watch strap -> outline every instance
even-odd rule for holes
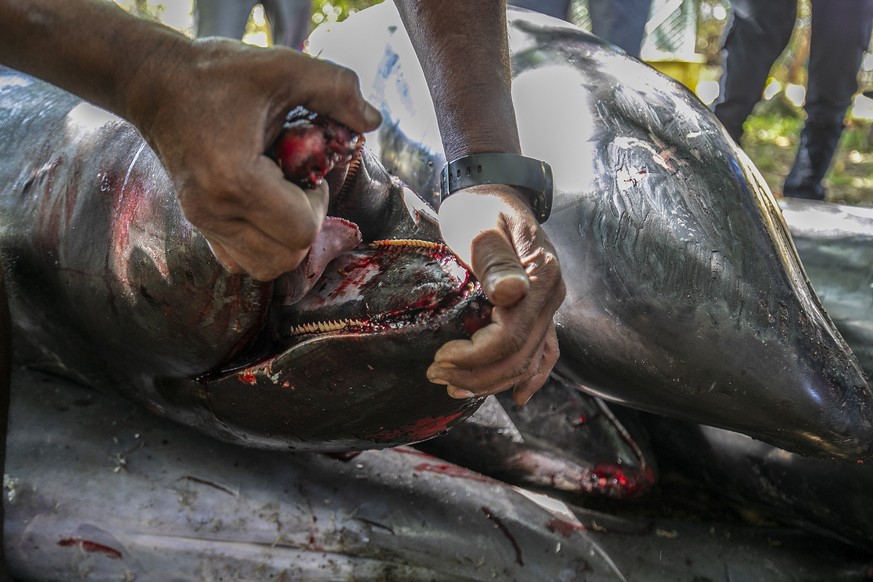
[[[548,218],[551,210],[553,189],[553,180],[550,166],[543,161],[511,153],[479,153],[465,156],[447,163],[442,170],[440,180],[440,198],[441,202],[459,190],[480,184],[502,184],[514,187],[525,192],[529,197],[532,208],[539,222],[543,224]]]

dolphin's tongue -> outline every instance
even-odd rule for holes
[[[325,116],[310,112],[301,106],[289,113],[283,130],[268,153],[279,165],[287,179],[302,188],[312,188],[321,183],[325,176],[336,168],[347,166],[358,151],[361,143],[359,135],[343,125]],[[324,221],[321,229],[306,258],[295,270],[276,280],[274,287],[275,303],[282,305],[292,305],[305,296],[321,276],[328,263],[339,255],[356,247],[362,240],[360,229],[352,222],[338,217],[328,216]]]
[[[362,242],[361,234],[356,224],[342,218],[327,216],[324,221],[320,231],[306,258],[296,269],[277,280],[274,289],[274,294],[277,298],[277,303],[283,305],[290,305],[295,303],[305,296],[320,278],[328,263],[341,254],[354,248]]]

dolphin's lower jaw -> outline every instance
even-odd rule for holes
[[[334,451],[389,447],[429,439],[470,415],[479,405],[482,399],[460,400],[449,398],[443,386],[430,383],[425,374],[437,349],[447,341],[467,337],[490,320],[490,307],[476,281],[445,246],[422,241],[380,241],[344,254],[333,261],[310,294],[289,309],[277,305],[265,333],[273,338],[269,351],[250,354],[248,363],[238,361],[234,370],[202,377],[197,391],[204,404],[200,428],[223,439],[264,448]],[[179,392],[176,380],[164,380],[159,389],[166,396]],[[409,280],[421,283],[411,290]],[[383,364],[391,360],[390,370]]]

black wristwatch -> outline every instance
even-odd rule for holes
[[[447,163],[442,169],[440,183],[440,203],[460,189],[482,184],[503,184],[517,188],[528,194],[533,211],[539,222],[544,223],[549,217],[551,211],[553,192],[553,179],[550,166],[543,161],[510,153],[481,153],[465,156]]]

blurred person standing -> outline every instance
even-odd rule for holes
[[[652,0],[587,0],[589,15],[591,22],[591,33],[617,46],[636,58],[640,57],[645,26],[649,18]],[[573,0],[509,0],[508,4],[528,9],[569,21],[570,9]]]
[[[804,107],[807,117],[801,133],[795,160],[783,186],[783,195],[787,197],[824,200],[826,192],[822,182],[830,166],[844,127],[845,115],[858,88],[857,77],[863,55],[869,44],[873,22],[873,0],[811,0],[811,37],[806,98]],[[740,143],[743,133],[743,124],[761,98],[770,70],[787,45],[794,28],[797,11],[797,0],[732,0],[730,18],[723,42],[722,55],[723,70],[720,94],[713,107],[714,112],[736,142]]]
[[[312,6],[311,0],[196,0],[194,4],[194,18],[197,37],[217,36],[236,39],[242,39],[251,10],[257,4],[261,4],[272,33],[273,44],[300,49],[309,34]]]

